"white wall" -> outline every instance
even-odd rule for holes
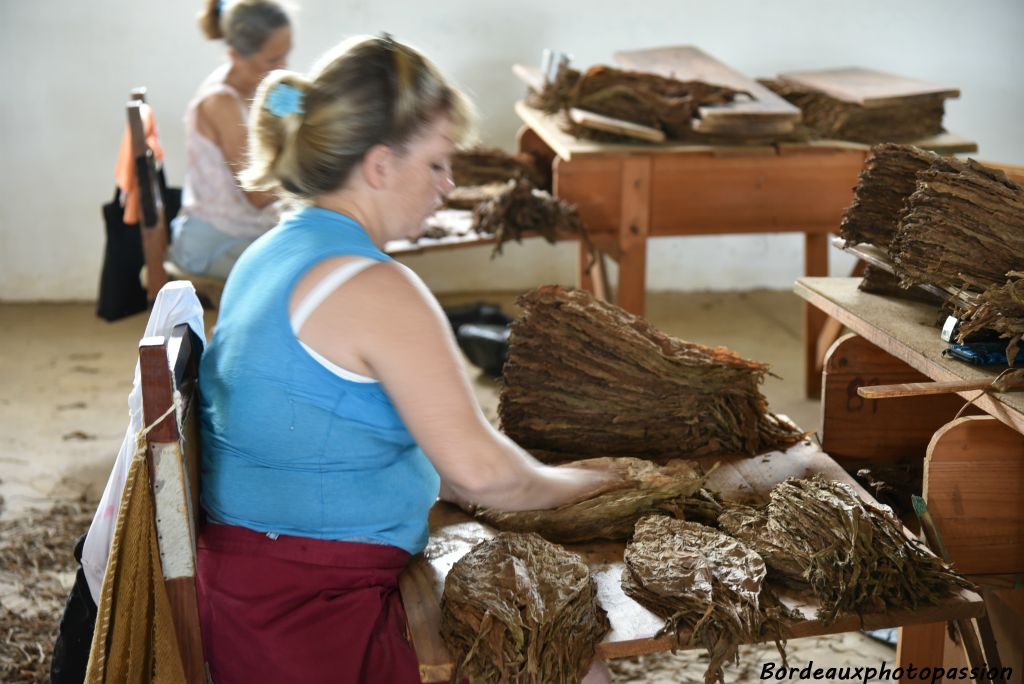
[[[511,147],[518,124],[511,107],[523,90],[508,70],[512,62],[536,63],[544,46],[570,51],[580,66],[609,61],[613,50],[693,43],[750,76],[769,76],[784,70],[860,65],[960,86],[964,96],[948,105],[946,127],[980,142],[979,158],[1024,164],[1024,86],[1024,3],[1019,0],[861,0],[855,3],[814,0],[732,0],[660,0],[629,3],[594,0],[493,2],[448,0],[430,2],[305,0],[296,18],[297,42],[292,67],[306,70],[318,54],[348,34],[387,31],[420,47],[474,96],[483,115],[481,134],[485,142]],[[159,119],[171,182],[180,185],[184,165],[181,115],[195,86],[222,58],[222,46],[202,40],[193,20],[199,0],[0,0],[0,300],[93,299],[103,245],[99,207],[111,194],[114,157],[121,132],[125,96],[130,87],[146,84]],[[648,280],[651,289],[788,287],[802,269],[801,240],[795,235],[658,239],[649,253]],[[572,282],[575,248],[533,242],[491,262],[487,249],[418,257],[409,261],[437,291],[489,288],[522,289],[544,282]],[[833,254],[835,274],[849,270],[849,259]]]

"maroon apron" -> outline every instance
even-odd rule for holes
[[[396,683],[419,682],[418,661],[406,635],[407,623],[398,588],[398,576],[411,557],[406,551],[392,546],[350,542],[329,541],[282,535],[275,540],[262,533],[231,525],[207,524],[198,540],[197,586],[204,651],[215,684],[266,682]]]

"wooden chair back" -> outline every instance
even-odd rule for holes
[[[147,462],[152,483],[157,533],[162,569],[187,682],[201,684],[207,681],[201,638],[196,589],[196,539],[201,522],[199,505],[200,447],[198,428],[198,362],[203,344],[186,324],[176,326],[169,337],[149,337],[141,339],[139,351],[144,424],[148,425],[167,413],[147,434]]]

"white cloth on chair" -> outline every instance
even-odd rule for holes
[[[141,379],[140,368],[136,362],[133,386],[128,398],[129,421],[124,438],[91,524],[84,544],[81,562],[93,599],[98,603],[104,574],[106,567],[129,463],[135,451],[136,435],[143,428]],[[203,310],[191,283],[187,281],[171,281],[160,290],[154,303],[145,332],[145,336],[169,336],[174,327],[186,322],[192,331],[205,343]]]

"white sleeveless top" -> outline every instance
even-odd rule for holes
[[[324,277],[310,290],[299,304],[290,319],[292,330],[296,337],[306,321],[319,305],[340,286],[365,269],[380,262],[369,258],[357,258],[342,265]],[[332,373],[346,380],[365,383],[375,383],[379,380],[359,374],[339,366],[320,354],[300,340],[298,340],[300,345],[319,363]]]
[[[183,190],[183,214],[195,216],[209,223],[225,234],[234,237],[255,238],[271,228],[279,221],[278,202],[260,209],[255,207],[246,199],[219,146],[197,131],[198,106],[203,99],[214,93],[223,92],[230,94],[237,101],[244,122],[248,125],[249,109],[236,90],[223,82],[229,67],[226,63],[213,72],[200,87],[187,109],[185,117],[187,166]]]

